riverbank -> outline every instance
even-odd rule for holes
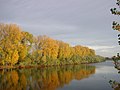
[[[18,65],[10,66],[8,65],[4,66],[0,66],[0,70],[5,69],[22,69],[27,68],[25,69],[32,68],[42,68],[56,66],[62,66],[75,65],[80,65],[87,64],[100,63],[100,62],[93,62],[89,63],[82,63],[76,64],[78,63],[73,64],[69,64],[57,65]],[[105,62],[105,61],[106,60],[102,61],[101,62]]]

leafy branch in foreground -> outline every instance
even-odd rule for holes
[[[116,30],[120,31],[120,25],[117,21],[113,21],[113,22],[112,26],[113,24],[112,28],[115,30]],[[116,8],[111,8],[110,10],[112,14],[120,16],[118,15],[120,15],[120,11]],[[118,8],[120,8],[120,0],[117,0],[116,5],[117,3]]]
[[[115,64],[115,69],[116,67],[119,71],[120,68],[120,65],[118,61],[120,58],[119,53],[117,53],[117,56],[113,56],[113,60]],[[117,21],[113,21],[113,26],[111,27],[115,30],[120,31],[120,25]],[[118,15],[119,16],[120,15],[120,11],[116,8],[111,8],[110,10],[113,15]],[[116,4],[118,7],[119,9],[120,7],[120,0],[117,0]],[[120,33],[118,36],[118,40],[120,40]],[[120,41],[118,41],[118,42],[120,46]]]

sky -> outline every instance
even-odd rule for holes
[[[46,35],[52,38],[57,40],[61,40],[70,44],[71,46],[80,45],[86,46],[95,50],[97,55],[105,56],[110,57],[111,57],[117,54],[116,53],[120,52],[119,48],[117,35],[120,33],[117,31],[112,30],[112,22],[114,21],[118,21],[119,17],[111,14],[110,9],[114,7],[117,7],[115,0],[0,0],[0,23],[13,23],[17,24],[21,27],[23,31],[27,31],[31,33],[36,36],[39,35]]]

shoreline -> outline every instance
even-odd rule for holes
[[[0,70],[7,69],[23,69],[36,68],[42,68],[56,66],[63,66],[72,65],[76,65],[89,64],[98,63],[102,63],[100,62],[93,62],[91,63],[85,63],[75,64],[71,64],[57,65],[23,65],[22,67],[22,65],[8,66],[0,66]],[[101,61],[104,62],[106,61]]]

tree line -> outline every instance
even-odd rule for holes
[[[44,35],[42,37],[41,35],[37,36],[33,36],[31,33],[23,31],[22,30],[18,25],[14,24],[0,24],[0,65],[6,65],[10,66],[17,65],[49,65],[56,65],[73,64],[88,63],[95,62],[99,62],[104,60],[104,58],[100,56],[96,55],[94,50],[87,47],[86,47],[79,45],[73,47],[69,45],[69,44],[62,41],[55,40],[49,37]]]

